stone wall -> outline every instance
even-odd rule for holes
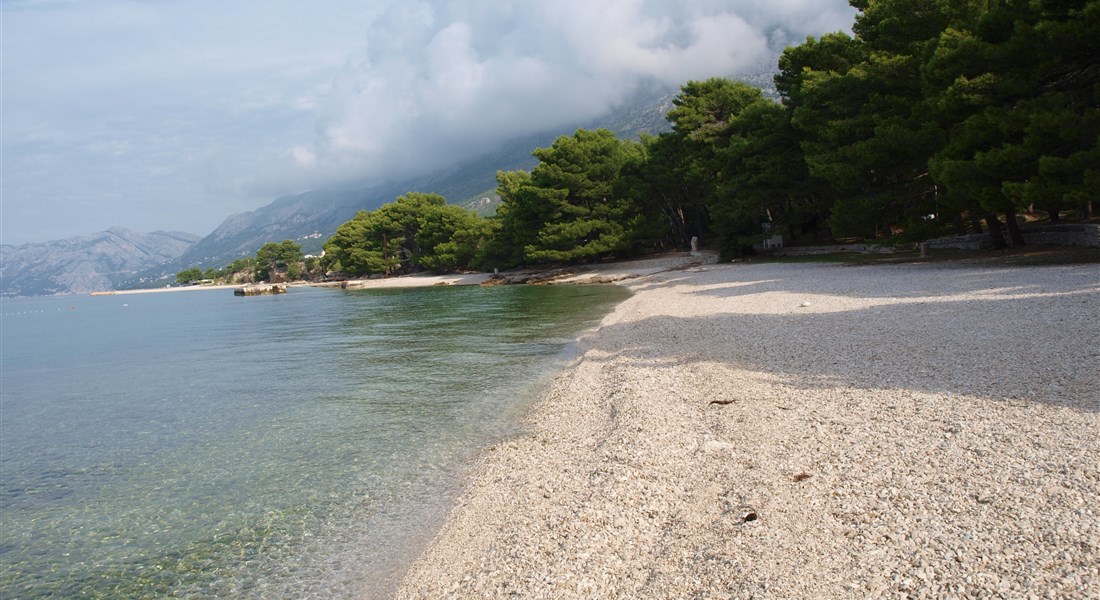
[[[775,256],[796,256],[819,255],[848,252],[855,253],[878,253],[887,254],[896,252],[900,249],[896,247],[867,244],[845,244],[843,245],[807,246],[782,247],[770,253]],[[762,246],[753,246],[759,250],[763,250]],[[911,249],[910,245],[903,249]]]
[[[1044,225],[1021,228],[1025,241],[1028,245],[1046,245],[1100,247],[1100,225],[1079,223]],[[845,245],[781,247],[769,252],[776,256],[813,255],[843,252],[864,253],[890,253],[902,250],[910,250],[919,245],[905,245],[896,247],[870,244],[849,244]],[[929,249],[955,249],[973,251],[993,248],[990,236],[986,233],[930,239],[925,242]],[[760,242],[753,246],[757,251],[766,251]],[[1008,231],[1004,233],[1008,242]]]
[[[932,239],[925,242],[930,249],[956,249],[972,251],[991,248],[992,244],[989,235],[983,233]]]
[[[1077,223],[1075,224],[1063,224],[1045,225],[1021,228],[1025,242],[1030,245],[1050,245],[1100,247],[1100,225]],[[992,244],[988,233],[932,239],[926,242],[929,248],[944,249],[978,250],[991,248]],[[1006,240],[1009,233],[1005,232]]]
[[[1079,223],[1077,224],[1066,224],[1048,225],[1028,228],[1024,230],[1025,241],[1030,244],[1043,245],[1054,245],[1100,247],[1100,225]]]

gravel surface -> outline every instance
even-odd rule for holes
[[[406,577],[398,598],[942,598],[1100,598],[1100,419],[1100,269],[1095,265],[990,269],[927,264],[862,266],[766,264],[749,266],[711,265],[626,280],[635,293],[580,342],[581,353],[531,413],[526,434],[486,450],[445,527]]]

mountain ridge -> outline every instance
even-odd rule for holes
[[[120,225],[88,235],[19,245],[0,245],[0,296],[7,297],[50,295],[107,291],[129,278],[177,258],[201,238],[193,234],[177,231],[135,232]]]

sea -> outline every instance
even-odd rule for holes
[[[0,598],[387,598],[443,521],[460,492],[462,479],[479,451],[521,431],[524,412],[574,355],[577,335],[593,326],[629,293],[616,286],[444,287],[376,290],[294,287],[286,295],[239,297],[224,289],[161,293],[0,300]]]

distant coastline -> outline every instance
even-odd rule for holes
[[[231,290],[242,286],[239,285],[211,285],[209,286],[182,286],[159,288],[152,288],[125,290],[118,290],[91,292],[89,295],[94,296],[101,296],[124,295],[154,293],[177,292],[207,290],[217,290],[226,289]]]
[[[631,260],[579,266],[565,269],[536,269],[512,271],[502,275],[512,279],[542,275],[538,280],[543,283],[611,283],[693,265],[713,263],[717,261],[717,254],[712,252],[701,252],[694,255],[686,252],[675,252]],[[348,289],[375,289],[412,288],[455,285],[481,285],[491,281],[496,275],[488,273],[460,273],[441,275],[428,275],[422,274],[373,279],[355,279],[344,281],[316,283],[304,282],[290,282],[289,287],[340,287]],[[246,284],[201,285],[93,292],[91,296],[102,296],[211,290],[233,290],[242,287]]]

